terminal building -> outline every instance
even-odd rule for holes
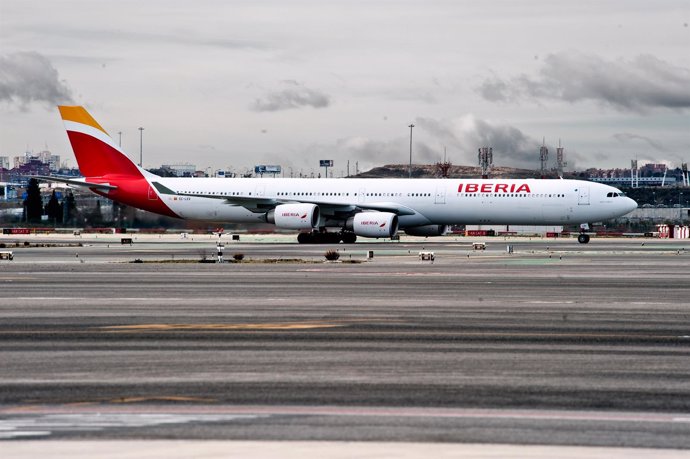
[[[635,187],[656,186],[672,186],[676,185],[677,181],[676,177],[666,176],[668,177],[637,177],[634,179]],[[588,178],[589,181],[610,185],[631,186],[634,180],[629,177],[622,176],[620,177],[592,177]]]
[[[169,171],[173,174],[178,177],[194,177],[197,170],[196,165],[185,163],[183,164],[165,164],[161,166],[161,170],[162,169]]]
[[[49,171],[57,171],[61,168],[60,156],[53,154],[47,150],[45,150],[38,153],[27,152],[23,155],[17,156],[14,157],[14,168],[19,169],[29,164],[45,163],[48,167]]]

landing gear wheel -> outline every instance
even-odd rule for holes
[[[312,237],[311,233],[302,232],[304,233],[298,233],[297,239],[298,243],[303,244],[311,243],[312,241]]]
[[[329,243],[336,244],[340,243],[341,239],[341,237],[340,233],[336,232],[326,232],[322,233],[324,243]]]
[[[590,240],[590,236],[586,234],[579,234],[578,237],[578,242],[582,244],[587,244]]]

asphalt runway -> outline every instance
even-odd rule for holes
[[[217,237],[202,236],[190,239],[139,237],[132,246],[121,246],[117,237],[81,237],[81,246],[64,247],[77,238],[59,238],[60,247],[32,247],[57,240],[31,235],[28,247],[13,248],[15,261],[0,260],[0,439],[181,439],[473,443],[690,449],[690,241],[593,239],[587,246],[570,240],[488,238],[486,251],[473,251],[470,244],[480,238],[406,239],[398,243],[340,245],[342,263],[323,263],[323,252],[337,246],[303,246],[267,236],[226,244],[226,257],[242,252],[248,262],[216,264],[180,263],[213,256]],[[418,252],[434,251],[435,262],[419,261]],[[298,259],[302,262],[262,263],[265,259]],[[128,263],[135,259],[166,263]],[[365,262],[369,250],[375,257]]]

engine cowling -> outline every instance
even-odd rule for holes
[[[421,226],[405,228],[404,231],[406,234],[414,236],[441,236],[445,235],[448,231],[448,225],[424,225]]]
[[[397,234],[398,228],[398,215],[386,212],[362,212],[356,214],[348,220],[347,229],[351,230],[358,236],[376,238],[388,238]]]
[[[266,222],[273,223],[278,227],[288,229],[311,229],[318,226],[320,218],[320,209],[316,204],[300,203],[294,204],[283,204],[277,206],[266,214]]]

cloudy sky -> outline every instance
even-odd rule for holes
[[[478,146],[493,146],[495,165],[539,168],[538,148],[544,137],[553,157],[560,138],[570,167],[627,167],[631,158],[677,165],[690,157],[690,1],[657,0],[503,1],[348,1],[117,0],[0,0],[0,156],[11,156],[47,148],[75,163],[55,104],[83,104],[114,138],[122,131],[122,144],[132,157],[139,157],[139,126],[144,126],[144,167],[189,162],[199,166],[243,171],[257,164],[280,164],[289,173],[318,171],[318,159],[334,159],[336,175],[358,162],[361,170],[377,165],[408,162],[410,123],[414,123],[413,146],[415,162],[433,163],[443,157],[444,146],[453,164],[475,165]]]

